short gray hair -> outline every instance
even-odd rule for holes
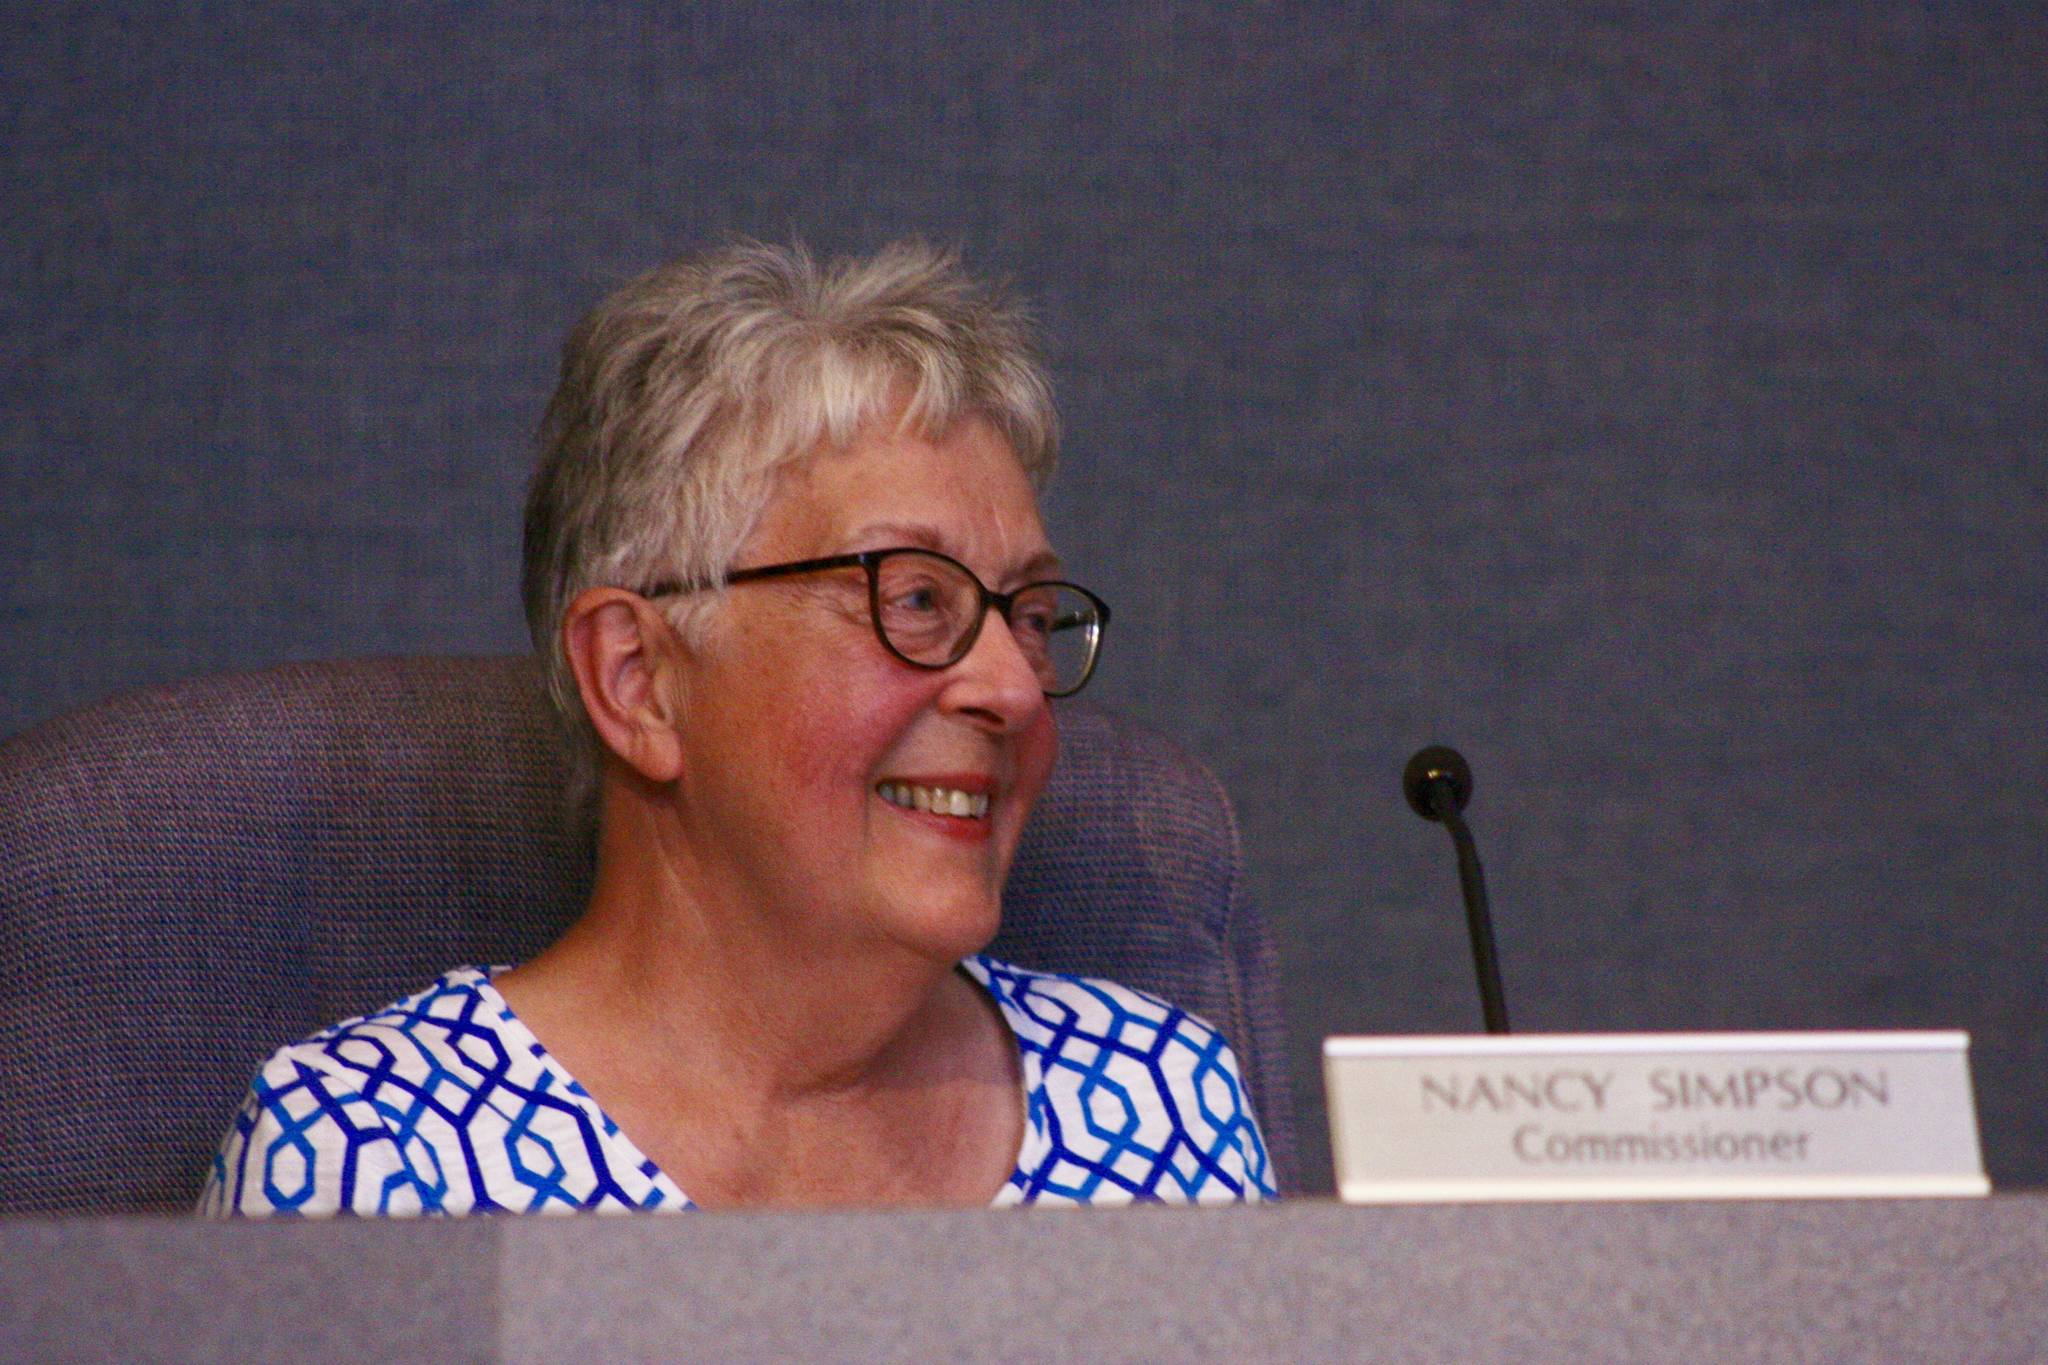
[[[564,724],[570,752],[570,809],[586,820],[594,814],[599,748],[562,645],[562,619],[575,596],[594,585],[643,590],[661,579],[709,585],[720,582],[768,503],[776,470],[816,452],[846,444],[902,401],[904,426],[937,435],[963,417],[985,418],[1005,438],[1035,488],[1043,492],[1057,462],[1058,430],[1049,383],[1024,312],[1003,291],[970,278],[955,254],[905,241],[865,258],[817,262],[805,248],[745,243],[670,262],[633,279],[594,307],[565,342],[557,387],[540,426],[538,463],[525,508],[522,587],[526,616],[551,701]],[[708,599],[685,599],[670,607],[671,620],[687,632],[698,627]]]

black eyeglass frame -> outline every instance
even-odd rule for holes
[[[990,590],[969,567],[942,552],[917,546],[898,546],[733,570],[723,576],[722,585],[731,586],[749,582],[858,566],[863,569],[867,580],[871,627],[890,655],[915,668],[936,672],[954,666],[972,650],[985,624],[989,608],[995,606],[1008,626],[1011,610],[1018,598],[1035,589],[1062,588],[1080,595],[1092,605],[1097,615],[1089,641],[1089,654],[1078,681],[1068,689],[1044,691],[1048,698],[1064,698],[1078,693],[1092,677],[1100,656],[1101,640],[1111,617],[1109,605],[1093,592],[1068,580],[1035,580],[1005,594]],[[981,601],[970,625],[945,661],[933,664],[909,657],[891,642],[882,624],[878,569],[884,559],[903,553],[935,559],[958,569],[977,589]],[[664,582],[647,589],[642,596],[655,597],[702,589],[677,582]]]

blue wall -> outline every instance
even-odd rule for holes
[[[608,285],[672,252],[737,232],[857,249],[912,230],[958,244],[1040,303],[1071,435],[1052,510],[1067,557],[1118,612],[1100,695],[1186,740],[1218,768],[1241,808],[1258,890],[1280,925],[1305,1118],[1321,1115],[1315,1043],[1326,1032],[1476,1028],[1446,841],[1404,812],[1394,778],[1410,748],[1444,738],[1470,754],[1513,1009],[1527,1029],[1960,1025],[1974,1030],[1987,1155],[2001,1182],[2048,1182],[2042,924],[2048,877],[2048,24],[2038,6],[1147,5],[426,6],[13,5],[5,18],[0,191],[0,734],[125,685],[341,653],[516,651],[517,500],[560,335]]]

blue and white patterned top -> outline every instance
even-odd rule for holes
[[[199,1210],[212,1216],[351,1213],[386,1215],[687,1209],[690,1200],[607,1116],[513,1013],[482,968],[451,970],[430,988],[368,1016],[345,1022],[274,1054],[262,1068],[214,1159]],[[1015,1170],[994,1205],[1253,1201],[1275,1194],[1267,1157],[1232,1050],[1212,1026],[1154,997],[1103,981],[1033,972],[977,955],[961,965],[991,995],[1019,1043],[1028,1120]]]

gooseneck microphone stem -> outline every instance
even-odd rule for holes
[[[1435,744],[1415,752],[1403,771],[1402,791],[1412,811],[1426,820],[1443,824],[1450,833],[1455,850],[1475,970],[1486,1029],[1491,1034],[1508,1034],[1509,1029],[1483,874],[1472,835],[1460,813],[1472,796],[1474,785],[1470,767],[1456,750]]]
[[[1482,867],[1471,832],[1459,813],[1451,782],[1440,779],[1429,782],[1425,789],[1427,802],[1435,818],[1445,825],[1453,841],[1485,1026],[1489,1034],[1506,1034],[1510,1031]]]

